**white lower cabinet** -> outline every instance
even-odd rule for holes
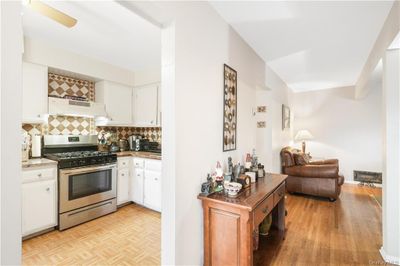
[[[146,170],[145,172],[144,189],[144,201],[143,205],[154,210],[161,211],[161,172],[152,171],[150,170]]]
[[[160,160],[144,159],[143,158],[131,157],[131,163],[123,163],[123,161],[130,157],[126,157],[124,158],[118,159],[118,168],[117,201],[118,205],[131,201],[157,211],[161,211],[161,166],[162,164]],[[129,171],[125,169],[126,164],[130,166]],[[127,179],[123,174],[129,176]]]
[[[129,169],[121,169],[123,170],[118,170],[117,192],[117,205],[119,205],[128,202],[130,199],[129,191],[130,181]]]
[[[29,170],[23,171],[22,198],[22,236],[26,236],[37,232],[57,226],[57,189],[56,168],[54,168],[55,175],[43,181],[45,175],[40,173],[40,170]],[[43,173],[48,172],[48,169],[43,169]]]
[[[120,205],[126,203],[130,201],[130,181],[131,177],[130,172],[130,157],[121,157],[123,158],[118,158],[118,162],[117,163],[118,167],[117,172],[117,205]]]
[[[143,192],[144,184],[144,173],[143,169],[135,169],[131,180],[132,180],[131,185],[131,200],[136,203],[143,205],[144,203],[144,190]]]

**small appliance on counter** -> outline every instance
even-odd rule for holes
[[[109,146],[109,151],[112,152],[118,152],[120,151],[120,147],[119,146],[116,142],[112,142]]]
[[[161,153],[161,151],[160,144],[157,142],[148,141],[143,144],[142,150],[144,151],[157,153]]]
[[[119,149],[121,152],[125,151],[129,151],[129,145],[128,140],[124,139],[120,139],[119,142]]]
[[[130,135],[128,139],[129,145],[129,149],[132,151],[139,151],[140,149],[140,143],[143,138],[143,136],[139,135]]]

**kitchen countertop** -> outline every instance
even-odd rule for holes
[[[117,157],[123,157],[130,156],[144,158],[148,159],[152,159],[161,160],[161,154],[152,152],[138,151],[125,151],[121,152],[116,152]]]
[[[38,167],[43,166],[53,165],[57,166],[58,162],[56,161],[50,160],[46,158],[32,158],[34,159],[30,159],[26,162],[22,162],[22,168]]]

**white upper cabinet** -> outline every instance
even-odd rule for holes
[[[45,116],[48,112],[48,68],[45,66],[24,62],[23,63],[22,73],[23,77],[23,91],[22,95],[23,103],[23,108],[22,123],[41,123],[45,122]]]
[[[133,96],[133,109],[134,125],[142,127],[154,127],[159,126],[158,121],[158,98],[159,84],[152,84],[135,88]]]
[[[132,116],[132,110],[133,106],[132,99],[132,93],[133,89],[127,86],[120,84],[108,81],[100,81],[95,84],[96,93],[95,94],[96,102],[105,104],[106,111],[108,120],[104,123],[100,122],[97,122],[98,125],[102,124],[105,125],[132,125],[133,121]]]

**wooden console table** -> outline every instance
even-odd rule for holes
[[[288,175],[272,174],[268,174],[263,178],[259,178],[257,182],[241,192],[236,198],[229,197],[221,193],[217,193],[207,196],[198,195],[198,197],[202,202],[204,217],[204,265],[253,265],[253,234],[258,233],[258,226],[268,214],[272,212],[273,218],[273,225],[280,233],[283,239],[285,232],[285,181]]]

